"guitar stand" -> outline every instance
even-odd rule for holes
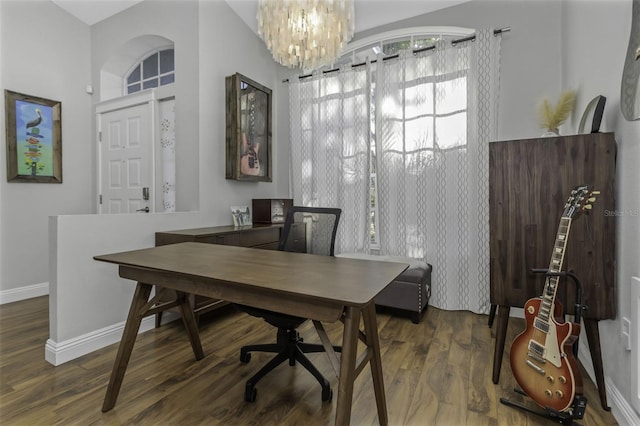
[[[550,420],[555,421],[563,425],[578,426],[574,420],[583,418],[586,408],[587,402],[587,398],[580,394],[576,394],[570,409],[561,412],[545,406],[544,412],[538,411],[517,402],[511,401],[505,398],[500,398],[500,402],[505,405],[525,411]],[[575,311],[575,322],[579,324],[581,320],[581,312],[587,309],[586,305],[582,305],[582,286],[577,276],[572,271],[564,272],[549,272],[548,269],[532,269],[531,273],[543,273],[548,276],[570,277],[576,285],[576,303],[574,307]],[[573,345],[574,358],[578,359],[578,338]],[[513,391],[524,396],[528,396],[525,392],[515,387]]]
[[[578,426],[578,424],[574,422],[574,420],[583,418],[586,409],[587,399],[582,395],[575,395],[571,408],[567,411],[561,412],[545,406],[545,412],[540,412],[516,402],[504,398],[500,398],[500,402],[505,405],[525,411],[550,420],[555,421],[563,425]],[[514,392],[527,396],[521,389],[514,388]]]

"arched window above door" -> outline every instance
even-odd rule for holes
[[[132,68],[125,78],[126,95],[143,90],[174,83],[175,79],[174,48],[158,50],[144,57],[136,64]]]
[[[106,60],[100,70],[100,84],[99,101],[104,101],[124,96],[130,93],[135,93],[151,87],[158,87],[170,84],[166,80],[175,79],[175,46],[173,40],[157,35],[146,34],[136,37],[128,41],[114,51]],[[156,78],[157,86],[151,86],[154,82],[147,82],[148,87],[144,87],[146,80],[150,81],[154,80],[149,72],[154,70],[152,63],[154,59],[157,66]],[[139,79],[135,79],[135,71],[139,65]],[[129,91],[129,84],[138,90]],[[128,80],[131,74],[134,74],[130,84]],[[149,65],[145,73],[145,60]],[[139,88],[135,85],[139,81]],[[170,63],[171,67],[166,65]]]

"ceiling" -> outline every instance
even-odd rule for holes
[[[355,33],[361,31],[414,16],[430,12],[465,2],[470,0],[355,0]],[[133,6],[143,0],[51,0],[56,4],[87,24],[92,25]],[[255,32],[257,28],[257,22],[256,17],[258,0],[224,0],[249,27]],[[222,0],[209,0],[213,1],[224,1]]]
[[[51,0],[57,5],[87,24],[92,25],[118,13],[142,1],[143,0]]]
[[[357,33],[364,30],[444,8],[469,1],[470,0],[354,0],[355,4],[355,32]],[[225,0],[229,5],[254,32],[257,32],[257,0]]]

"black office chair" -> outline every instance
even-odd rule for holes
[[[322,401],[332,401],[332,391],[329,383],[305,355],[305,353],[324,352],[324,347],[319,344],[305,344],[296,329],[308,319],[241,305],[235,305],[241,310],[253,316],[260,317],[273,326],[278,328],[276,343],[245,346],[241,348],[240,361],[247,364],[251,358],[250,352],[274,352],[278,354],[246,382],[244,400],[248,402],[254,402],[257,396],[256,383],[272,370],[286,360],[289,360],[289,365],[294,366],[296,361],[300,362],[318,381],[322,387]],[[341,210],[336,208],[322,208],[293,206],[288,211],[278,248],[282,251],[304,252],[313,254],[334,256],[335,241]],[[334,347],[335,352],[341,352],[341,347]]]

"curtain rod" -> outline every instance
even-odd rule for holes
[[[468,41],[473,41],[476,39],[476,35],[474,34],[460,39],[452,40],[451,44],[455,46],[456,44]],[[502,35],[500,34],[511,31],[511,27],[504,27],[493,31],[494,36]],[[433,45],[431,46],[425,47],[413,50],[413,54],[421,53],[422,52],[432,50],[437,47]],[[396,54],[382,58],[383,61],[398,58],[400,54]],[[331,69],[322,71],[323,74],[327,74],[339,71],[340,68]],[[353,68],[365,65],[368,62],[362,62],[360,63],[350,65]],[[299,79],[307,78],[313,76],[313,74],[306,74],[296,77]],[[290,79],[284,79],[281,83],[288,83]],[[378,60],[373,60],[368,63],[376,63]]]

